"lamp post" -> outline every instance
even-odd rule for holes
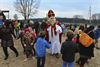
[[[94,0],[90,0],[89,11],[89,23],[92,23],[92,4]]]
[[[91,18],[92,15],[91,14],[91,6],[90,4],[89,11],[89,22],[91,23],[92,16]]]

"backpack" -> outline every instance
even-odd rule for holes
[[[80,33],[79,41],[83,46],[88,47],[95,41],[87,34],[83,32]]]

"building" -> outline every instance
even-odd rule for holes
[[[92,20],[100,20],[100,13],[97,13],[95,14],[92,15]]]

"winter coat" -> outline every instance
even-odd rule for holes
[[[36,49],[37,57],[44,57],[46,54],[46,48],[50,48],[50,44],[43,38],[39,37],[38,39],[37,37],[36,45]]]
[[[73,42],[69,40],[67,40],[62,44],[61,48],[61,52],[63,61],[68,62],[73,62],[74,61],[75,53],[76,51],[77,53],[77,45]]]

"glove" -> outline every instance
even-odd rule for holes
[[[48,43],[51,44],[51,42]]]

